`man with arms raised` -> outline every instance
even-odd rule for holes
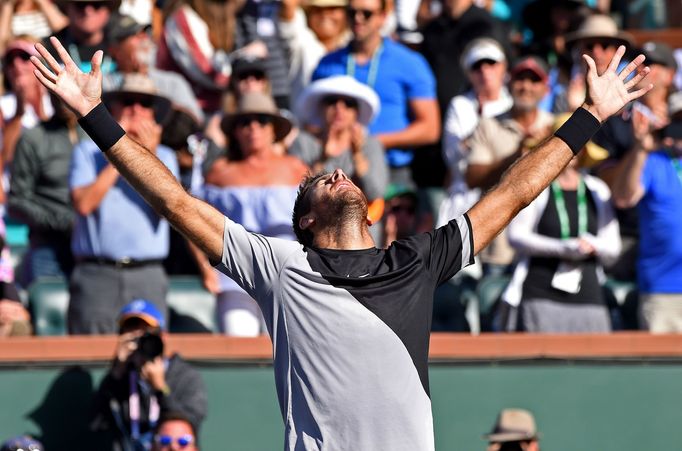
[[[301,244],[251,234],[206,204],[188,195],[164,165],[150,152],[125,135],[100,102],[100,53],[93,58],[93,71],[86,75],[78,70],[55,38],[63,68],[41,46],[37,46],[47,65],[32,57],[37,77],[76,111],[84,128],[123,175],[159,213],[163,215],[260,303],[273,342],[276,386],[285,426],[285,450],[349,450],[354,449],[433,450],[434,441],[427,367],[432,300],[435,287],[472,262],[475,255],[525,206],[529,204],[562,170],[606,118],[649,89],[634,87],[649,71],[644,67],[627,83],[624,78],[639,67],[645,58],[639,55],[620,75],[614,71],[625,49],[621,48],[605,73],[598,77],[593,61],[587,57],[589,99],[553,137],[513,165],[498,185],[466,214],[431,232],[396,241],[387,250],[377,249],[368,231],[366,198],[341,170],[305,179],[294,209],[294,227]]]

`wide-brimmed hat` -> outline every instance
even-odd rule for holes
[[[596,144],[590,140],[585,145],[585,150],[579,154],[579,163],[581,167],[590,168],[601,162],[609,157],[609,153],[608,150]],[[555,132],[571,117],[571,113],[563,113],[556,116],[553,126],[553,132]]]
[[[169,99],[159,94],[151,78],[145,75],[137,73],[124,74],[122,85],[117,90],[108,91],[103,93],[103,100],[107,105],[116,100],[136,98],[150,104],[154,110],[156,123],[164,124],[171,110],[171,103]]]
[[[323,99],[330,96],[339,96],[351,98],[358,102],[358,123],[368,126],[380,111],[380,103],[379,98],[375,91],[367,85],[359,82],[350,76],[343,75],[320,79],[310,84],[302,93],[296,107],[297,115],[304,124],[320,125],[324,116],[323,111]]]
[[[461,61],[461,66],[465,71],[469,71],[473,65],[482,60],[489,60],[497,62],[506,61],[506,56],[501,44],[493,38],[486,37],[484,38],[477,38],[468,43],[462,53]]]
[[[271,96],[261,93],[253,92],[243,95],[240,99],[235,113],[226,115],[221,122],[221,127],[224,133],[229,134],[233,131],[236,120],[241,117],[255,115],[266,115],[272,119],[276,141],[280,141],[288,135],[292,128],[292,123],[282,115],[276,106]]]
[[[568,48],[572,47],[581,41],[594,39],[608,41],[612,42],[617,45],[624,45],[627,47],[632,47],[635,41],[633,36],[626,32],[619,30],[617,24],[610,16],[602,14],[593,14],[586,17],[575,31],[566,34],[565,39]]]
[[[503,409],[499,414],[491,432],[482,436],[492,443],[501,443],[537,439],[539,435],[537,431],[535,421],[533,416],[529,411],[522,409],[511,408],[507,409]]]

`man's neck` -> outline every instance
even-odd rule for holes
[[[538,109],[537,108],[530,110],[520,110],[512,108],[511,115],[514,120],[526,130],[530,129],[536,121],[538,113]]]
[[[354,40],[352,43],[352,51],[356,58],[359,62],[363,62],[372,58],[372,57],[380,46],[381,46],[382,40],[380,33],[376,33],[375,35],[370,36],[363,40]]]
[[[348,250],[358,250],[367,249],[375,247],[375,243],[369,232],[368,226],[364,224],[359,227],[356,225],[350,225],[346,224],[346,226],[329,227],[315,233],[314,246],[321,249]]]
[[[103,42],[104,35],[103,31],[99,31],[92,33],[87,33],[72,27],[70,31],[71,35],[74,37],[78,44],[83,45],[94,46],[99,44]]]

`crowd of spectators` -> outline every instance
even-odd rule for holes
[[[28,249],[13,260],[3,239],[0,268],[3,290],[0,330],[4,334],[30,334],[30,309],[18,295],[43,278],[56,277],[69,282],[68,330],[72,334],[117,333],[117,313],[133,299],[147,299],[167,319],[168,274],[195,274],[218,300],[216,315],[221,333],[240,335],[265,334],[254,300],[211,267],[210,261],[174,231],[131,188],[79,128],[73,114],[51,97],[35,78],[30,58],[38,41],[54,52],[47,37],[55,34],[81,69],[87,71],[94,52],[103,50],[104,101],[129,135],[156,154],[185,187],[255,233],[296,239],[290,218],[297,185],[306,172],[328,171],[339,166],[362,188],[371,204],[372,235],[379,246],[442,224],[467,211],[516,159],[550,135],[556,122],[582,104],[585,94],[582,52],[592,56],[600,72],[621,44],[630,58],[642,51],[646,55],[655,89],[606,123],[587,150],[465,272],[475,279],[500,275],[513,279],[500,301],[498,329],[546,332],[610,331],[616,327],[601,290],[607,277],[640,289],[640,327],[659,332],[682,331],[682,210],[682,96],[679,92],[681,51],[656,40],[638,45],[625,27],[680,27],[673,8],[664,24],[659,13],[635,18],[631,5],[601,0],[487,0],[225,0],[116,1],[110,0],[2,0],[0,7],[0,49],[3,83],[0,111],[3,218],[29,227]]]

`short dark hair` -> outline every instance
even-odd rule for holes
[[[177,410],[172,411],[166,411],[162,413],[156,425],[155,429],[155,433],[157,433],[162,425],[167,422],[174,421],[179,421],[187,423],[190,427],[190,428],[196,440],[197,432],[194,424],[192,423],[187,415]]]
[[[292,220],[294,232],[298,241],[305,246],[309,247],[312,246],[314,237],[312,232],[307,229],[302,229],[299,224],[300,218],[310,212],[311,204],[307,194],[310,187],[321,177],[329,173],[321,172],[316,174],[307,174],[303,179],[298,188],[297,196],[293,208]]]

